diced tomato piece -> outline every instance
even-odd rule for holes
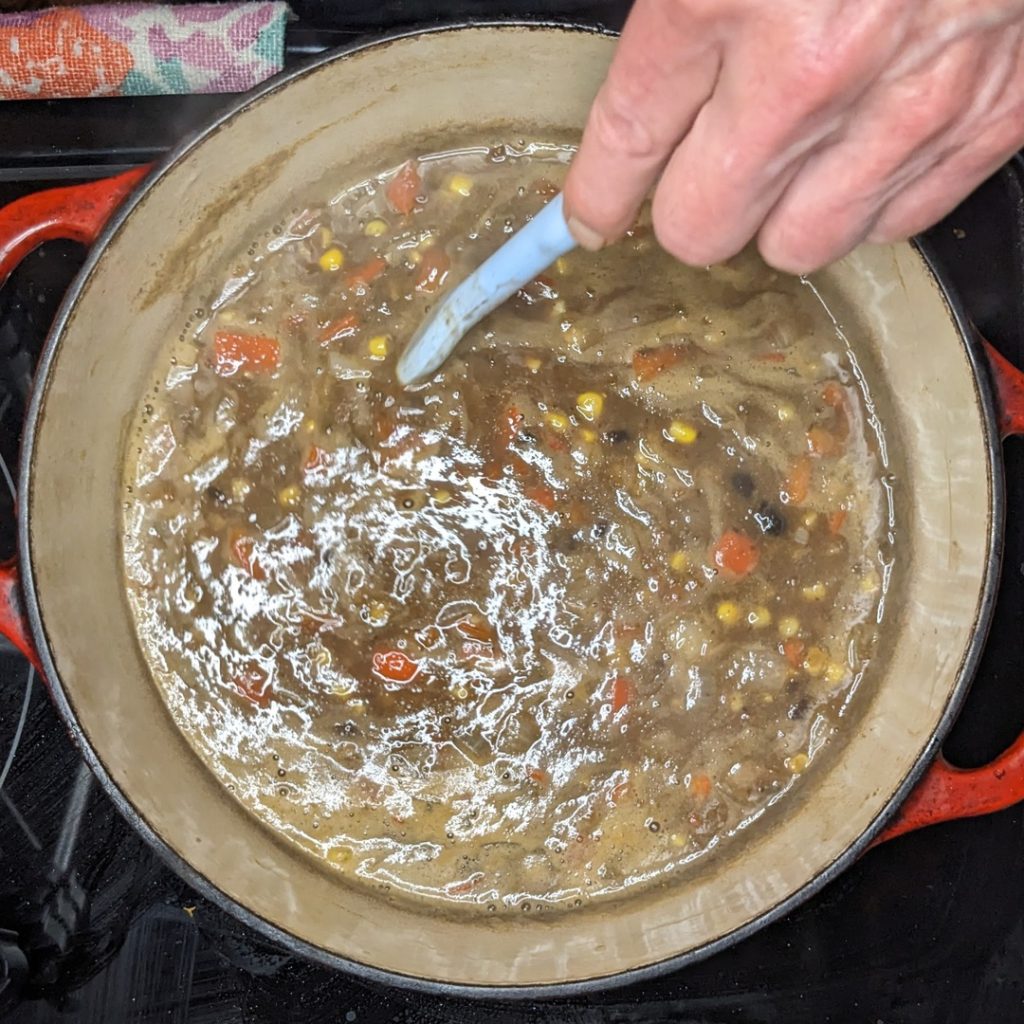
[[[829,381],[825,386],[822,393],[822,397],[826,404],[834,409],[846,409],[846,397],[843,389],[839,383],[835,381]]]
[[[531,780],[540,785],[546,784],[549,778],[548,772],[540,768],[533,768],[528,771],[528,776]]]
[[[439,246],[431,246],[422,252],[421,260],[418,266],[415,287],[418,291],[429,292],[434,292],[443,285],[450,268],[450,258],[444,249]]]
[[[825,403],[835,411],[836,420],[833,432],[840,441],[845,441],[849,433],[850,419],[850,411],[846,392],[837,381],[829,381],[825,386],[822,393],[822,397]]]
[[[483,872],[476,872],[463,880],[450,883],[445,886],[445,892],[451,896],[458,896],[468,894],[476,889],[484,877]]]
[[[280,347],[277,340],[269,336],[253,335],[230,331],[217,331],[214,340],[214,371],[222,377],[230,377],[240,372],[265,374],[274,372],[280,366]]]
[[[363,290],[378,277],[385,272],[388,266],[387,262],[383,257],[374,256],[348,272],[345,278],[346,287],[350,290]]]
[[[614,636],[617,644],[622,645],[631,644],[644,635],[644,627],[620,622],[616,622],[613,627]]]
[[[422,190],[422,180],[415,161],[409,161],[393,176],[386,186],[385,193],[388,202],[396,212],[405,215],[411,213]]]
[[[268,706],[271,700],[272,694],[268,674],[259,666],[254,664],[249,666],[233,677],[232,681],[235,687],[242,696],[257,706],[264,708]]]
[[[786,353],[770,351],[759,354],[755,358],[761,362],[777,364],[785,362],[786,358]]]
[[[806,455],[798,458],[792,466],[782,489],[783,500],[790,504],[799,505],[806,501],[809,493],[812,468],[810,458]]]
[[[310,448],[303,466],[304,472],[308,473],[317,471],[325,467],[328,461],[328,456],[326,452],[318,446],[314,445]]]
[[[614,786],[609,795],[610,803],[617,804],[628,795],[630,787],[629,781],[623,781]]]
[[[672,343],[650,348],[638,349],[633,356],[633,369],[636,376],[640,381],[647,381],[683,361],[688,351],[687,346],[676,343]]]
[[[812,426],[807,433],[807,440],[808,448],[813,454],[825,457],[837,455],[841,450],[841,445],[837,437],[831,432],[820,426]]]
[[[705,800],[710,796],[712,789],[712,783],[710,777],[702,773],[692,775],[689,786],[689,790],[693,796],[700,800]]]
[[[457,623],[456,627],[460,633],[470,639],[489,644],[493,643],[494,639],[494,633],[489,624],[468,619]]]
[[[838,535],[842,529],[847,517],[847,511],[841,508],[829,514],[827,521],[830,534],[834,535]]]
[[[359,315],[354,312],[349,312],[329,322],[321,331],[319,337],[320,344],[324,345],[350,337],[354,336],[361,323]]]
[[[789,664],[794,668],[799,668],[802,666],[806,647],[805,643],[801,640],[797,638],[789,638],[783,642],[782,647],[784,656]]]
[[[233,531],[229,538],[229,542],[233,558],[236,564],[256,580],[261,581],[266,578],[266,573],[254,552],[255,542],[253,537],[240,531]]]
[[[613,714],[617,714],[621,710],[635,701],[635,688],[631,680],[625,677],[618,676],[613,680],[611,698]]]
[[[716,567],[731,576],[739,578],[747,575],[757,567],[760,557],[759,548],[751,538],[739,531],[726,530],[712,549],[712,559]]]
[[[522,412],[516,406],[509,406],[503,410],[498,419],[498,427],[500,438],[505,446],[510,445],[516,438],[521,428],[525,418]]]
[[[398,650],[387,650],[374,653],[373,658],[373,672],[388,681],[400,683],[407,683],[411,681],[419,674],[420,666],[402,652]]]
[[[526,497],[550,511],[554,511],[557,504],[557,498],[555,492],[550,488],[543,485],[537,485],[524,488],[524,493]]]
[[[569,446],[565,439],[554,430],[544,432],[544,440],[546,445],[551,451],[560,453],[568,450]]]

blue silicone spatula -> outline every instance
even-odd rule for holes
[[[517,232],[482,264],[442,299],[421,324],[404,350],[397,364],[397,378],[405,386],[420,381],[435,373],[455,349],[466,332],[552,263],[577,245],[567,226],[563,212],[562,194],[558,194],[527,224]]]

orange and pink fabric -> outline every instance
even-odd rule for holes
[[[237,2],[166,6],[138,3],[85,6],[0,15],[0,98],[18,100],[199,93],[243,92],[281,70],[283,65],[285,24],[291,13],[284,2]]]

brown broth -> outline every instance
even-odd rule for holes
[[[167,348],[126,464],[123,534],[127,588],[145,654],[173,716],[208,766],[254,815],[358,883],[467,906],[575,905],[672,876],[767,812],[843,730],[843,712],[872,659],[893,562],[878,432],[863,374],[812,288],[769,269],[751,252],[709,270],[683,268],[658,248],[647,221],[602,254],[571,253],[479,326],[432,382],[403,390],[394,379],[395,356],[441,291],[491,252],[558,188],[569,153],[555,147],[471,149],[421,158],[400,195],[392,171],[307,210],[236,263],[208,317]]]

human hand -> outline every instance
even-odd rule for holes
[[[1024,0],[636,0],[606,79],[595,101],[564,189],[566,214],[578,242],[591,249],[615,239],[630,226],[642,201],[657,180],[653,201],[654,230],[663,247],[688,264],[707,265],[731,257],[756,236],[764,259],[780,269],[803,274],[841,257],[862,241],[888,242],[910,236],[935,223],[1024,143]]]

